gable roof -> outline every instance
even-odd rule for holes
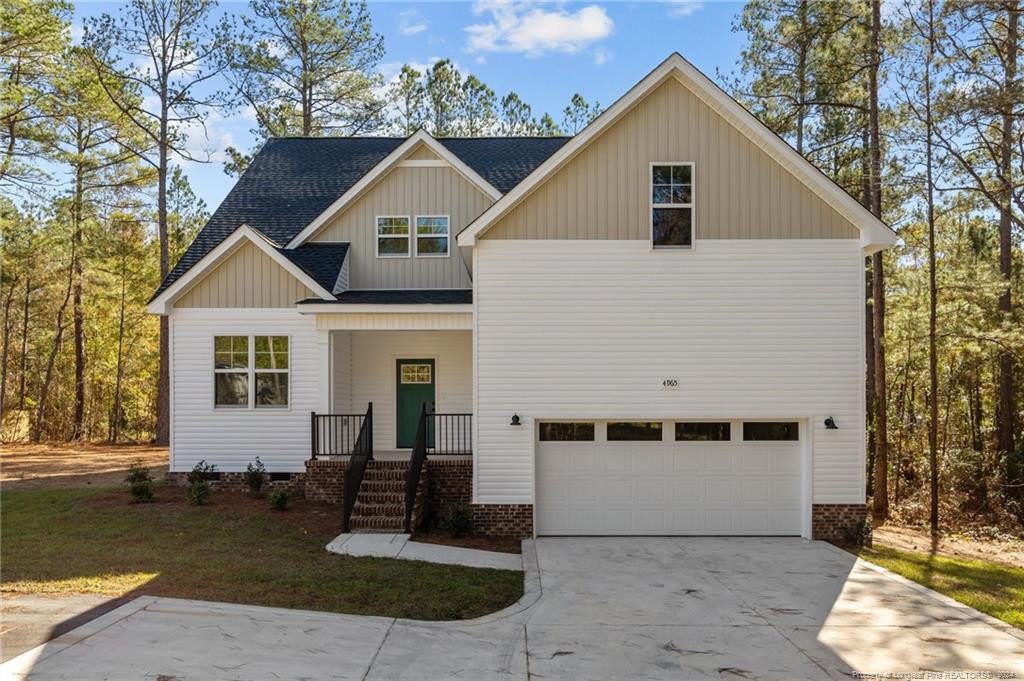
[[[867,254],[889,246],[896,242],[896,233],[811,163],[679,54],[673,53],[577,135],[551,155],[514,188],[493,204],[457,235],[458,246],[473,246],[477,237],[485,232],[547,180],[571,161],[574,157],[668,78],[675,78],[807,187],[860,230],[862,246]]]
[[[333,279],[329,285],[325,286],[300,265],[283,254],[283,250],[277,247],[264,235],[247,225],[242,224],[219,243],[196,261],[195,265],[172,283],[166,286],[151,299],[148,306],[149,312],[153,314],[167,314],[174,301],[190,289],[192,284],[198,281],[211,272],[234,253],[240,245],[247,242],[252,244],[265,254],[316,295],[324,299],[334,300],[334,296],[331,292],[334,284]]]
[[[403,143],[407,138],[381,137],[333,138],[273,138],[268,140],[154,294],[155,299],[242,225],[247,225],[278,247],[284,247],[334,202]],[[500,192],[509,191],[547,157],[567,142],[569,138],[521,138],[441,138],[436,141]]]
[[[308,243],[294,249],[277,249],[280,254],[298,266],[326,290],[333,291],[337,282],[339,271],[347,255],[350,244],[346,242],[332,242],[330,243]]]

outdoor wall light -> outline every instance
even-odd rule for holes
[[[513,414],[510,424],[512,426],[522,426],[520,418],[518,414]]]
[[[826,429],[833,430],[839,429],[833,417],[830,416],[825,419],[824,424]]]

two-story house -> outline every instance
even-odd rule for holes
[[[712,534],[837,536],[864,519],[864,257],[895,242],[895,234],[678,54],[673,54],[575,137],[436,139],[421,131],[407,138],[270,139],[154,296],[149,310],[171,318],[171,472],[177,477],[206,459],[230,482],[257,456],[280,483],[303,487],[310,497],[344,502],[345,523],[355,528],[401,528],[458,501],[471,504],[482,531],[505,534]]]

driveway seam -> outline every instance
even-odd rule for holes
[[[805,658],[818,668],[829,678],[834,678],[832,674],[820,663],[809,655],[801,646],[799,646],[748,602],[722,582],[712,571],[703,570],[707,575],[732,595],[759,618],[763,620],[767,626],[771,628],[785,640]],[[673,541],[682,552],[686,555],[690,555],[680,543],[681,539],[673,538]]]
[[[361,681],[366,681],[369,676],[378,657],[394,626],[397,620],[393,618],[388,627],[377,648],[367,666],[366,672],[363,675]]]

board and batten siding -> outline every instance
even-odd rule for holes
[[[476,415],[478,426],[475,493],[478,503],[533,503],[535,420],[539,419],[713,420],[754,418],[807,420],[813,445],[813,503],[864,503],[863,332],[863,259],[858,240],[703,240],[694,251],[652,251],[646,241],[484,240],[478,241],[475,252],[476,378]],[[825,430],[823,420],[834,416],[839,430]],[[678,379],[677,389],[663,388],[664,379]],[[510,426],[511,415],[520,414],[524,426]]]
[[[313,241],[329,242],[350,241],[348,256],[351,262],[349,286],[353,289],[410,288],[469,288],[472,282],[455,240],[456,235],[491,204],[491,199],[451,167],[395,167],[364,194],[314,236]],[[450,219],[450,243],[448,257],[420,257],[376,258],[376,216],[409,216],[414,237],[416,215],[448,215]],[[414,238],[409,250],[415,249]]]
[[[436,410],[441,413],[467,413],[472,411],[472,339],[470,330],[458,331],[331,331],[335,367],[334,402],[342,405],[348,399],[352,413],[364,413],[369,401],[374,404],[374,445],[376,450],[395,449],[397,359],[435,359],[435,388]],[[349,368],[349,385],[344,384],[343,372],[337,371],[338,363],[346,363]]]
[[[174,310],[171,316],[171,394],[172,398],[171,471],[188,471],[203,458],[225,472],[243,471],[257,455],[270,471],[302,472],[310,453],[310,412],[318,409],[319,382],[326,371],[318,355],[318,336],[313,319],[291,310],[269,309],[234,310]],[[290,395],[288,409],[260,409],[215,408],[213,389],[213,351],[214,335],[288,335],[290,340]]]
[[[297,301],[317,296],[308,288],[258,247],[246,241],[212,271],[203,277],[176,300],[174,304],[176,308],[292,308]]]
[[[650,163],[655,162],[694,162],[695,239],[781,239],[804,238],[857,239],[860,231],[674,77],[668,78],[479,237],[487,239],[650,239]]]

